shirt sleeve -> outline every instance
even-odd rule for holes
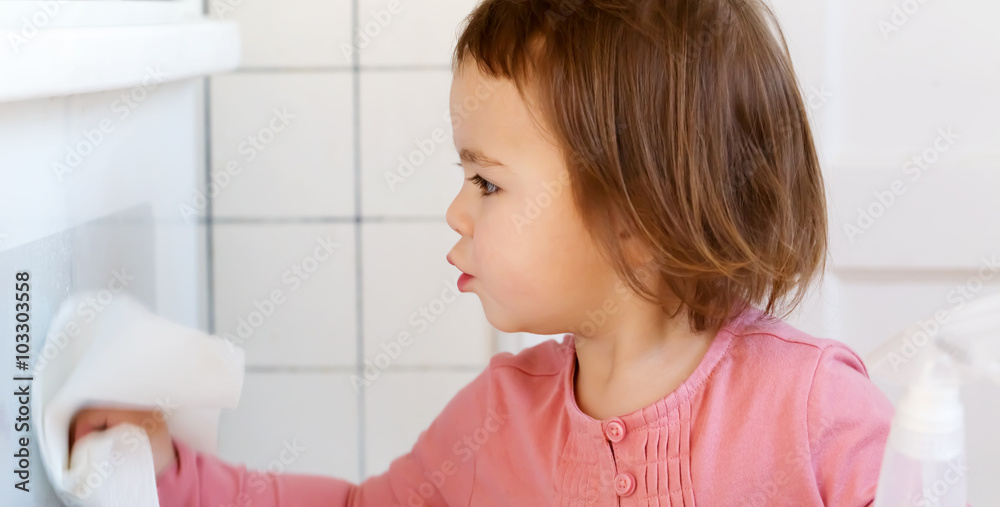
[[[873,502],[882,460],[894,411],[892,404],[882,391],[870,381],[866,368],[857,354],[843,344],[836,344],[823,349],[815,371],[808,399],[808,419],[809,445],[818,489],[824,505],[851,506],[867,506]]]
[[[428,428],[421,433],[410,452],[395,459],[384,474],[371,477],[359,484],[336,478],[316,475],[281,473],[248,470],[244,465],[229,464],[210,454],[197,452],[184,442],[176,439],[174,443],[178,456],[176,467],[164,471],[157,479],[158,494],[161,507],[340,507],[380,507],[417,505],[427,507],[444,507],[450,505],[468,505],[474,482],[475,460],[466,460],[467,454],[457,454],[456,446],[465,435],[471,435],[489,416],[489,376],[491,368],[487,367],[481,374],[460,390]]]

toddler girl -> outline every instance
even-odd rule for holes
[[[873,498],[893,406],[869,379],[856,353],[837,341],[812,337],[782,321],[826,266],[827,226],[823,181],[797,80],[774,16],[760,0],[486,0],[469,15],[455,50],[450,101],[454,138],[466,179],[447,212],[447,224],[461,235],[447,259],[463,272],[458,289],[478,295],[490,324],[501,331],[564,335],[518,353],[496,354],[478,377],[458,392],[405,455],[392,462],[387,472],[358,484],[322,476],[254,472],[193,450],[160,427],[149,430],[156,456],[160,502],[164,506],[678,506],[867,505]],[[74,437],[150,414],[89,409],[78,415]]]

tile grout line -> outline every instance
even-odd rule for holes
[[[416,72],[439,71],[451,71],[451,66],[446,64],[440,65],[431,64],[415,65],[386,65],[361,67],[357,63],[345,66],[334,65],[328,66],[302,66],[298,67],[292,66],[285,67],[279,66],[246,66],[235,69],[233,73],[244,73],[248,74],[259,73],[263,74],[268,73],[331,73],[342,72],[346,73],[363,72]],[[355,48],[355,54],[359,52]]]
[[[306,224],[317,223],[444,223],[445,219],[438,216],[423,215],[403,216],[363,216],[353,215],[351,216],[325,216],[313,217],[303,216],[281,217],[219,217],[214,219],[214,223],[227,224],[297,224],[302,223]]]
[[[203,81],[203,93],[204,99],[203,108],[204,120],[203,124],[205,145],[205,168],[204,172],[205,182],[204,190],[206,198],[205,220],[206,256],[206,289],[207,325],[209,334],[215,334],[216,329],[215,314],[216,300],[214,277],[215,271],[213,206],[213,199],[211,191],[212,151],[211,124],[211,76],[206,76]]]
[[[350,43],[352,59],[350,63],[352,82],[352,102],[354,185],[354,214],[355,262],[356,342],[355,375],[363,380],[364,346],[363,297],[362,254],[362,194],[361,190],[362,176],[361,166],[360,93],[360,52],[355,44],[360,28],[360,13],[359,0],[351,0],[351,39]],[[366,477],[366,421],[365,386],[358,381],[358,395],[357,399],[358,421],[357,445],[358,453],[358,469],[357,473],[359,484]]]

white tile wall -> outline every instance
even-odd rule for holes
[[[320,1],[304,0],[245,0],[240,2],[234,1],[207,2],[207,9],[215,19],[238,20],[242,32],[243,46],[243,65],[247,67],[307,67],[349,65],[353,60],[353,51],[343,51],[344,46],[351,47],[352,8],[349,0]]]
[[[362,209],[365,216],[426,216],[443,217],[448,205],[461,187],[463,174],[454,145],[449,114],[450,71],[431,70],[427,71],[362,71],[360,78],[362,193]]]
[[[293,73],[249,72],[216,77],[212,83],[212,158],[213,178],[219,189],[213,203],[215,218],[247,218],[352,216],[354,210],[353,127],[351,74],[346,71]]]
[[[388,371],[372,381],[365,394],[367,415],[365,433],[368,470],[371,476],[383,473],[394,459],[410,451],[418,436],[437,416],[455,394],[478,375],[479,371],[432,370],[428,371]]]
[[[358,481],[356,436],[358,432],[357,395],[350,386],[348,374],[313,372],[252,372],[247,374],[239,407],[234,411],[223,412],[220,429],[219,456],[230,461],[244,464],[253,469],[330,475],[353,481]]]
[[[432,2],[413,0],[359,0],[359,33],[360,61],[363,66],[396,66],[449,65],[452,51],[457,37],[456,29],[464,17],[478,4],[478,0],[440,0]]]
[[[375,361],[375,356],[390,347],[392,343],[408,343],[393,361],[394,365],[452,365],[483,366],[489,359],[491,329],[476,295],[458,292],[454,284],[460,272],[444,259],[459,236],[442,221],[427,223],[367,223],[362,226],[362,270],[365,361]],[[407,333],[408,339],[400,340],[400,333]]]
[[[254,223],[215,224],[215,248],[216,332],[221,335],[231,334],[246,349],[248,366],[354,366],[356,353],[355,254],[354,225],[298,223],[286,224]]]
[[[840,78],[845,107],[838,109],[838,165],[863,168],[898,167],[915,151],[922,150],[933,141],[938,128],[951,127],[963,137],[941,160],[942,165],[967,165],[995,153],[1000,126],[995,120],[1000,111],[1000,97],[996,92],[1000,69],[995,63],[996,48],[1000,48],[1000,34],[994,22],[1000,14],[1000,4],[975,0],[958,0],[950,2],[906,2],[899,0],[853,0],[839,3],[840,10],[834,30],[839,34],[851,34],[836,39],[840,55],[832,69]]]
[[[845,168],[831,171],[827,179],[828,192],[831,197],[829,211],[831,241],[837,265],[844,269],[863,268],[922,270],[926,269],[975,270],[983,257],[1000,252],[1000,234],[996,234],[995,217],[1000,216],[1000,201],[995,198],[1000,186],[1000,171],[996,161],[992,168],[987,165],[957,165],[932,167],[915,180],[902,170],[902,164],[881,169],[865,170]],[[895,194],[893,188],[903,190]]]
[[[841,316],[838,328],[831,330],[835,337],[846,343],[863,355],[917,321],[930,317],[939,308],[956,305],[989,294],[1000,292],[1000,272],[996,272],[987,283],[969,282],[976,277],[962,270],[913,272],[894,272],[890,271],[854,272],[845,269],[834,281],[838,286],[838,297],[830,299],[829,303]],[[879,311],[872,311],[873,305]]]
[[[314,442],[309,455],[288,468],[357,480],[381,471],[390,459],[406,451],[451,395],[485,366],[491,352],[492,331],[474,294],[442,293],[459,273],[444,258],[458,238],[443,219],[447,206],[463,184],[451,137],[448,99],[451,77],[448,70],[457,24],[474,6],[473,0],[434,2],[336,1],[326,2],[247,0],[215,16],[238,21],[244,37],[243,69],[211,79],[211,173],[219,188],[212,201],[213,282],[215,331],[235,335],[241,318],[249,324],[255,305],[275,289],[288,298],[247,337],[248,381],[242,406],[223,420],[222,458],[263,467],[278,455],[282,440],[296,435]],[[338,237],[343,246],[295,291],[281,276],[312,253],[317,237]],[[349,382],[352,373],[361,376],[387,344],[407,330],[415,339],[366,387]],[[429,140],[431,152],[393,193],[383,174],[398,169],[398,157],[429,146],[419,140]],[[251,136],[266,137],[276,108],[296,116],[250,159]],[[425,328],[409,318],[423,306],[435,321]],[[352,25],[362,32],[370,21],[378,36],[350,39]],[[406,405],[399,405],[400,389],[406,389]],[[233,160],[239,174],[226,170]]]

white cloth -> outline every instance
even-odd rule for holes
[[[43,463],[53,487],[66,504],[108,507],[158,507],[151,450],[144,432],[138,426],[123,424],[106,431],[92,433],[76,443],[72,462],[69,458],[68,432],[71,419],[80,408],[91,406],[162,410],[171,434],[201,451],[216,452],[219,409],[236,407],[241,394],[245,362],[244,350],[228,341],[156,316],[125,294],[115,294],[110,302],[102,301],[99,293],[83,293],[71,297],[58,308],[34,368],[32,412],[42,418],[37,430]]]

